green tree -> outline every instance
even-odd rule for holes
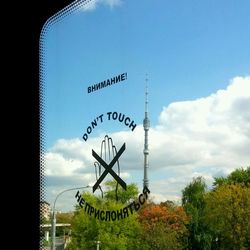
[[[198,177],[193,179],[193,180],[182,192],[182,204],[185,210],[190,217],[190,220],[188,226],[189,231],[188,248],[198,250],[206,250],[211,248],[211,243],[212,237],[208,230],[204,224],[202,219],[204,211],[205,202],[204,201],[204,196],[206,192],[206,186],[205,181],[202,177]]]
[[[210,231],[213,232],[213,244],[212,249],[239,250],[244,250],[249,249],[250,243],[250,184],[242,185],[238,183],[233,184],[227,184],[221,185],[214,190],[210,192],[205,195],[205,203],[204,220],[206,224],[210,227]]]
[[[72,224],[73,214],[73,212],[67,212],[63,213],[56,213],[56,222],[59,223],[68,224]],[[69,234],[71,229],[69,228],[71,227],[57,227],[56,230],[56,235],[58,236],[67,235]]]
[[[144,249],[140,241],[141,235],[141,228],[137,217],[137,213],[129,214],[129,216],[123,219],[118,220],[102,221],[88,214],[81,208],[77,205],[72,224],[72,240],[68,247],[68,249],[80,250],[89,249],[87,250],[96,249],[96,241],[100,241],[100,248],[110,250],[117,249],[121,250],[130,249]],[[100,210],[107,211],[119,211],[127,206],[128,201],[138,193],[138,190],[134,184],[128,185],[127,188],[127,192],[131,191],[130,196],[122,192],[118,195],[124,203],[117,202],[114,194],[112,191],[112,187],[114,188],[114,182],[107,182],[108,190],[104,193],[104,198],[97,197],[90,193],[83,193],[82,195],[85,201],[86,201],[94,207]]]
[[[216,177],[214,178],[215,180],[213,184],[215,188],[222,185],[227,184],[239,183],[245,185],[250,184],[250,167],[245,168],[247,169],[239,168],[234,171],[229,175],[226,177]]]
[[[127,190],[124,190],[122,187],[118,186],[117,187],[117,182],[113,181],[107,181],[105,184],[107,188],[107,189],[104,193],[104,195],[106,199],[115,201],[117,200],[124,204],[127,203],[128,203],[132,200],[135,200],[138,196],[139,192],[138,188],[135,183],[134,185],[133,183],[127,186]],[[117,197],[116,194],[116,188],[117,190]]]

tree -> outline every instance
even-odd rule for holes
[[[187,241],[187,230],[186,225],[188,221],[188,217],[182,207],[176,206],[172,203],[169,205],[171,203],[163,203],[159,205],[151,203],[141,210],[139,214],[139,219],[143,229],[144,233],[142,240],[147,243],[147,249],[155,249],[153,250],[162,249],[169,249],[173,250],[178,249],[184,249]]]
[[[67,212],[65,213],[56,213],[56,222],[58,223],[71,224],[72,222],[73,217],[73,213],[71,212]],[[61,236],[67,234],[71,233],[70,232],[70,228],[68,227],[57,227],[56,230],[56,234],[57,236]]]
[[[250,166],[245,169],[241,168],[237,169],[231,173],[228,177],[215,177],[215,180],[213,184],[215,188],[222,185],[227,184],[239,183],[243,185],[245,185],[250,184]]]
[[[106,199],[115,201],[117,200],[124,204],[127,203],[128,203],[132,200],[135,200],[138,196],[139,192],[138,188],[135,183],[134,185],[133,183],[127,186],[127,190],[125,190],[118,186],[118,187],[116,187],[117,183],[118,182],[112,181],[107,181],[105,184],[107,188],[107,189],[104,193],[104,195]],[[116,188],[117,188],[117,198],[116,195]]]
[[[205,202],[204,221],[208,226],[213,234],[213,242],[212,249],[244,250],[249,249],[250,243],[250,184],[242,185],[238,183],[233,184],[226,184],[220,185],[214,190],[210,192],[205,195]],[[230,175],[229,178],[230,178],[234,175]]]
[[[205,226],[202,220],[205,205],[204,200],[204,196],[206,192],[206,186],[205,181],[202,177],[198,177],[193,179],[193,180],[182,192],[182,204],[187,214],[191,217],[188,225],[189,233],[189,249],[202,250],[210,249],[212,237]]]
[[[81,250],[88,249],[96,249],[96,241],[100,241],[101,249],[105,249],[109,250],[116,249],[122,250],[129,249],[144,249],[140,241],[141,235],[141,228],[138,220],[137,219],[137,213],[130,214],[127,218],[117,220],[103,221],[89,215],[81,208],[77,205],[72,224],[72,240],[67,249]],[[83,193],[82,195],[85,201],[86,201],[94,207],[104,211],[116,211],[124,208],[128,202],[135,194],[138,190],[134,184],[128,185],[127,188],[128,193],[131,191],[130,195],[120,192],[119,196],[124,203],[117,202],[112,187],[114,188],[113,182],[107,182],[108,191],[104,193],[104,199],[97,195],[97,197],[90,193]]]

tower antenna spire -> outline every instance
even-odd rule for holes
[[[149,151],[148,146],[148,133],[150,125],[150,121],[148,115],[148,77],[146,74],[145,85],[146,83],[145,90],[145,116],[143,121],[144,133],[144,148],[143,152],[144,156],[144,175],[143,184],[143,188],[146,187],[148,188],[149,183],[148,176],[148,165],[149,167],[148,160]]]

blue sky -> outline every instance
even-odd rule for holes
[[[131,165],[129,159],[134,159],[133,153],[138,154],[139,164],[143,165],[142,149],[132,147],[136,142],[143,147],[143,132],[140,127],[144,116],[144,93],[146,73],[149,79],[149,112],[151,124],[150,145],[150,160],[152,188],[157,200],[176,199],[180,196],[181,189],[196,175],[204,175],[211,184],[213,176],[220,173],[224,175],[236,168],[249,164],[250,159],[243,149],[250,142],[248,130],[250,120],[246,105],[249,105],[250,45],[250,1],[212,1],[143,1],[93,0],[87,5],[83,5],[80,10],[73,12],[47,29],[45,37],[41,42],[44,46],[43,54],[45,59],[44,75],[45,113],[45,136],[47,179],[47,198],[51,203],[58,191],[82,183],[76,170],[86,168],[85,174],[91,183],[91,171],[87,171],[87,166],[91,161],[86,154],[81,152],[100,144],[103,133],[113,133],[112,136],[122,143],[122,137],[127,139],[132,148],[125,157],[127,169],[124,174],[128,182],[132,181],[141,185],[142,173]],[[106,121],[96,127],[90,136],[93,141],[84,142],[82,136],[94,118],[110,111],[121,112],[136,122],[138,132],[131,132],[125,125],[112,121]],[[124,81],[91,93],[87,93],[87,87],[125,72],[129,77]],[[182,162],[182,156],[187,154],[190,148],[196,149],[205,149]],[[230,145],[229,151],[222,152],[223,145],[214,142],[219,136]],[[181,172],[176,172],[177,168],[185,173],[186,179],[180,183],[176,178],[181,176]],[[232,150],[235,156],[231,161],[234,166],[225,160]],[[173,194],[165,191],[173,183]],[[63,202],[57,206],[67,210],[71,208],[63,206]],[[76,162],[74,166],[70,166],[69,159]],[[217,162],[212,160],[214,155],[218,156]],[[59,166],[65,164],[61,171]],[[159,154],[160,159],[153,156]],[[153,164],[159,164],[155,169]],[[163,147],[167,150],[160,152]],[[211,150],[204,150],[211,146]],[[119,132],[125,135],[114,134]]]

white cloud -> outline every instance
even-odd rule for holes
[[[164,107],[159,116],[159,124],[155,127],[151,127],[149,131],[149,174],[151,195],[155,201],[180,200],[181,191],[194,177],[203,176],[206,180],[208,185],[212,186],[213,176],[227,175],[236,168],[250,166],[250,160],[250,77],[234,77],[226,89],[217,91],[209,96],[190,101],[172,103]],[[100,153],[100,142],[103,138],[103,134],[100,138],[89,138],[88,143],[76,139],[66,140],[62,139],[57,141],[53,147],[45,155],[47,176],[53,178],[58,177],[58,185],[63,183],[67,177],[79,184],[84,181],[86,185],[95,181],[93,158],[91,154],[91,149],[96,149],[96,153]],[[131,173],[138,177],[138,182],[142,183],[143,173],[143,156],[142,152],[144,141],[144,133],[142,125],[137,125],[131,137],[131,131],[125,131],[109,134],[118,149],[126,142],[126,150],[120,158],[121,177],[126,177],[126,183],[132,177]]]
[[[215,164],[235,167],[239,164],[249,164],[249,157],[246,150],[250,145],[249,133],[250,129],[250,77],[236,77],[230,83],[227,89],[218,91],[210,96],[192,101],[173,103],[168,106],[163,108],[159,118],[159,124],[156,129],[169,138],[177,138],[177,141],[170,143],[170,146],[183,155],[188,152],[188,158],[191,153],[191,160],[195,155],[194,159],[198,165]],[[176,148],[176,143],[180,145]]]
[[[114,9],[112,8],[120,6],[123,3],[122,0],[92,0],[85,3],[84,1],[81,8],[81,10],[86,11],[92,11],[96,9],[99,5],[105,5],[109,7],[111,8],[109,9]]]
[[[81,9],[83,11],[91,11],[95,10],[99,1],[97,0],[90,0],[92,1],[84,2],[83,3]]]
[[[102,2],[107,5],[111,8],[113,8],[117,6],[119,6],[123,3],[122,2],[121,0],[103,0]]]

